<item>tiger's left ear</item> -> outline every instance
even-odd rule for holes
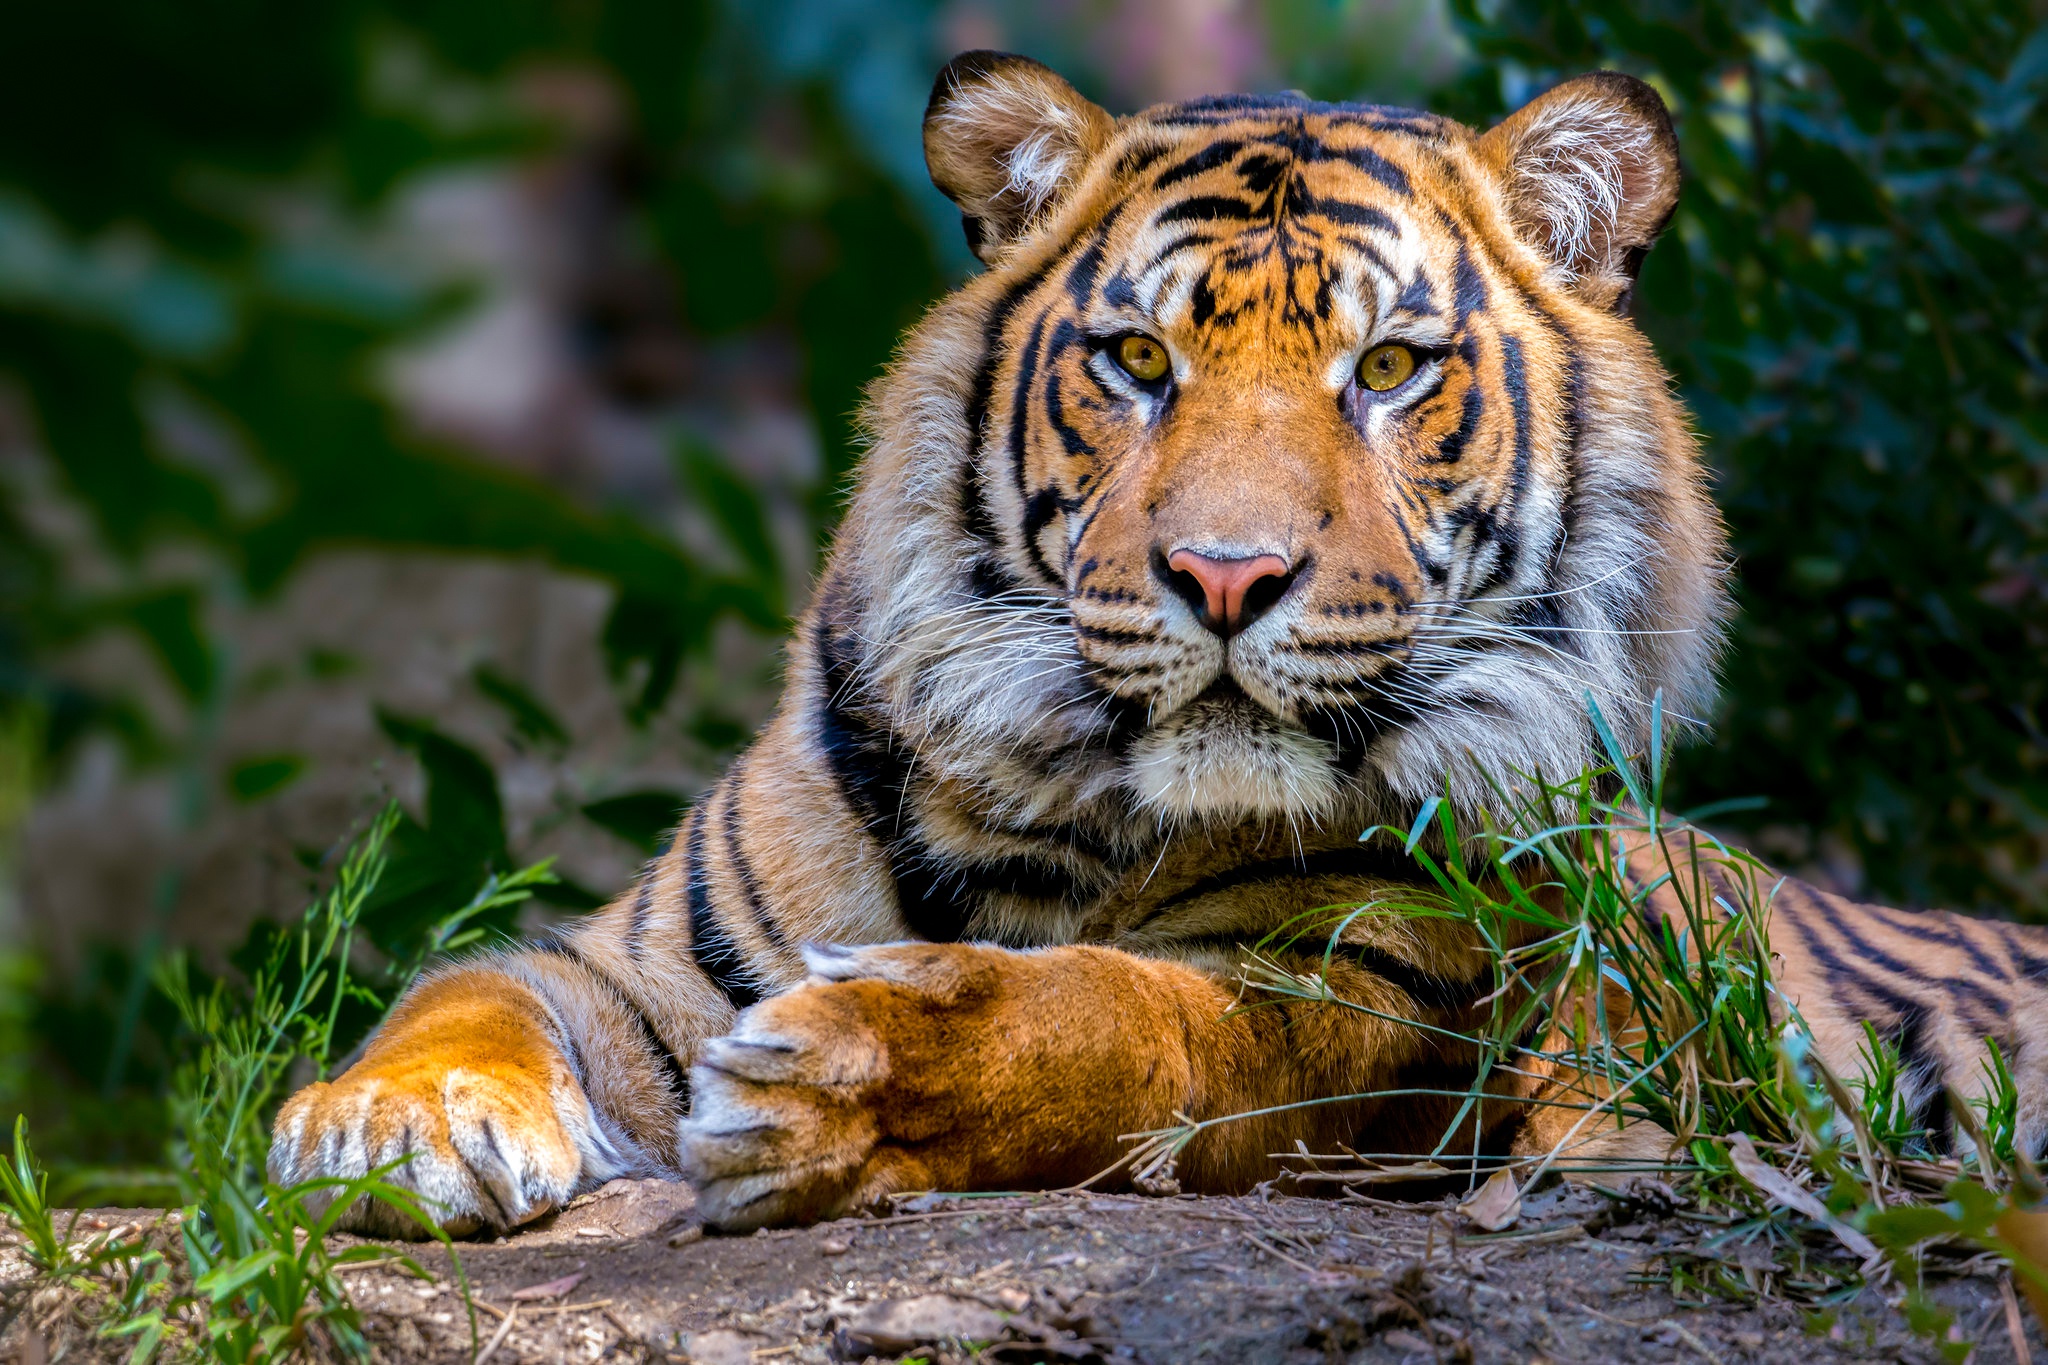
[[[960,207],[969,245],[984,262],[991,262],[1070,190],[1088,161],[1108,142],[1115,120],[1052,70],[1031,59],[1007,53],[974,50],[955,57],[937,76],[923,122],[924,151],[933,183]]]
[[[1508,213],[1517,230],[1550,262],[1567,286],[1594,305],[1625,312],[1641,261],[1676,209],[1680,183],[1677,143],[1664,101],[1650,85],[1622,73],[1602,71],[1565,81],[1522,107],[1480,138],[1478,148],[1506,188]]]

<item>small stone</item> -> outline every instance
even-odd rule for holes
[[[989,1299],[1005,1311],[1012,1313],[1019,1313],[1029,1306],[1032,1297],[1026,1290],[1012,1286],[1007,1286],[997,1289],[988,1295]]]
[[[835,1256],[847,1253],[851,1248],[850,1243],[844,1240],[836,1238],[825,1238],[819,1244],[819,1251],[825,1256]]]
[[[1426,1352],[1434,1354],[1434,1347],[1419,1335],[1405,1330],[1396,1329],[1386,1332],[1381,1339],[1384,1345],[1403,1352]]]
[[[883,1301],[865,1306],[850,1316],[839,1331],[843,1353],[890,1353],[953,1342],[988,1342],[1006,1337],[1004,1316],[981,1303],[945,1295],[926,1295],[913,1298]]]
[[[692,1365],[754,1365],[754,1352],[768,1347],[767,1339],[757,1335],[722,1329],[687,1336],[681,1344]]]

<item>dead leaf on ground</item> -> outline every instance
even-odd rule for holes
[[[1502,1231],[1514,1226],[1522,1211],[1519,1191],[1510,1169],[1502,1168],[1494,1173],[1479,1189],[1459,1206],[1461,1212],[1474,1224],[1490,1232]]]
[[[509,1296],[513,1301],[526,1302],[550,1300],[565,1296],[586,1278],[585,1273],[579,1272],[558,1279],[521,1288],[513,1291]]]
[[[1833,1215],[1813,1193],[1798,1185],[1762,1159],[1748,1135],[1737,1132],[1728,1139],[1728,1147],[1731,1163],[1742,1177],[1774,1203],[1802,1214],[1828,1227],[1853,1254],[1868,1260],[1879,1255],[1875,1244],[1865,1235]]]
[[[2026,1264],[2016,1264],[2012,1280],[2025,1295],[2036,1317],[2048,1332],[2048,1294],[2035,1282],[2035,1275],[2048,1275],[2048,1208],[2006,1210],[1994,1221],[1994,1229],[2024,1260]]]

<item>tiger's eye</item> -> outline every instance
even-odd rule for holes
[[[1367,389],[1376,392],[1390,391],[1405,382],[1414,372],[1416,364],[1413,352],[1405,346],[1397,344],[1380,345],[1369,352],[1361,359],[1358,368],[1358,381]]]
[[[1169,362],[1164,347],[1152,338],[1140,335],[1130,335],[1118,341],[1115,354],[1118,364],[1133,377],[1144,382],[1155,382],[1167,373]]]

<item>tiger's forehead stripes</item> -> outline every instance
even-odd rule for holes
[[[1328,321],[1339,291],[1355,293],[1362,264],[1374,265],[1382,278],[1396,274],[1383,251],[1403,242],[1401,211],[1415,193],[1408,172],[1377,147],[1332,143],[1328,117],[1291,108],[1279,120],[1162,155],[1150,178],[1135,177],[1117,186],[1129,202],[1144,202],[1149,211],[1125,249],[1139,261],[1119,271],[1117,296],[1131,298],[1130,280],[1165,275],[1146,290],[1156,299],[1165,294],[1175,306],[1158,314],[1176,317],[1185,302],[1185,325],[1206,330],[1220,345],[1229,344],[1223,334],[1241,321],[1277,307],[1280,322],[1306,331],[1312,341]],[[1151,116],[1140,116],[1140,127],[1157,127]]]

